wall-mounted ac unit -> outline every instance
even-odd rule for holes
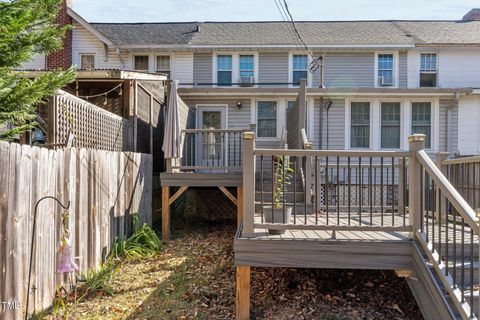
[[[382,76],[378,79],[380,87],[381,86],[392,86],[394,84],[393,77],[386,77]]]
[[[254,81],[255,81],[253,76],[241,76],[240,79],[240,86],[243,87],[249,87],[253,86]]]

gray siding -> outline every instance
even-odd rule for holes
[[[399,55],[399,87],[401,88],[405,88],[407,87],[408,79],[408,72],[407,53],[402,51]]]
[[[288,83],[288,63],[289,59],[288,53],[259,53],[259,76],[258,78],[260,83]]]
[[[341,99],[337,100],[333,100],[333,103],[328,114],[329,139],[328,148],[330,150],[345,150],[345,100]],[[320,99],[315,99],[314,108],[314,134],[313,141],[315,149],[320,149],[321,144],[323,149],[327,149],[327,112],[320,107]],[[320,142],[320,136],[322,136],[322,145]]]
[[[196,83],[212,83],[212,53],[194,53],[193,64],[193,81]]]
[[[326,87],[374,87],[374,53],[359,53],[329,53],[325,56],[324,79]],[[319,77],[319,71],[317,71],[317,75],[313,76],[313,86],[318,87]]]
[[[439,111],[439,151],[444,152],[449,152],[451,157],[458,152],[458,104],[456,104],[454,100],[450,99],[444,99],[440,100]],[[447,127],[448,121],[450,121],[450,128],[448,132],[449,136],[447,136]],[[448,118],[448,108],[451,107],[450,120]],[[448,150],[446,149],[448,144]]]

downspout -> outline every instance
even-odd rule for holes
[[[445,151],[449,153],[450,156],[451,139],[451,115],[453,107],[456,105],[458,106],[459,101],[460,97],[460,93],[456,91],[455,96],[455,98],[453,102],[454,103],[449,104],[447,108],[446,119],[446,149]]]

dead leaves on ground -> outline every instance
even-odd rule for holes
[[[235,227],[214,227],[216,228],[190,230],[166,245],[158,256],[139,263],[125,263],[113,278],[114,295],[110,297],[95,297],[77,306],[77,315],[84,319],[233,319],[235,307],[235,271],[233,263],[233,239]],[[422,319],[421,314],[404,279],[399,278],[392,272],[372,271],[322,270],[254,268],[252,272],[251,310],[253,319],[312,319],[335,320],[358,319]]]

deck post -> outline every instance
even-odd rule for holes
[[[312,180],[313,172],[314,172],[312,167],[313,165],[313,158],[310,156],[306,156],[305,165],[305,192],[307,197],[307,201],[311,201],[311,197],[312,185],[313,185]],[[312,143],[309,142],[304,145],[304,149],[308,150],[312,150]]]
[[[413,228],[411,237],[414,236],[416,231],[420,229],[422,220],[424,214],[421,201],[422,193],[421,191],[423,187],[422,182],[422,174],[423,174],[421,165],[416,156],[416,152],[424,149],[425,145],[425,135],[421,134],[415,134],[408,137],[410,154],[409,163],[409,197],[408,201],[409,211],[409,221]]]
[[[254,153],[255,145],[255,132],[245,132],[242,134],[243,138],[243,208],[243,234],[247,236],[254,233],[254,224],[255,202],[254,204],[255,196],[255,157]]]
[[[239,187],[237,187],[237,204],[238,202],[237,209],[237,227],[239,227],[242,221],[243,217],[243,187],[241,186]]]
[[[246,320],[250,319],[250,282],[251,270],[250,266],[237,266],[236,271],[236,320]]]
[[[170,187],[168,186],[163,186],[162,189],[162,241],[166,241],[170,240],[170,203],[169,205],[170,197]]]

